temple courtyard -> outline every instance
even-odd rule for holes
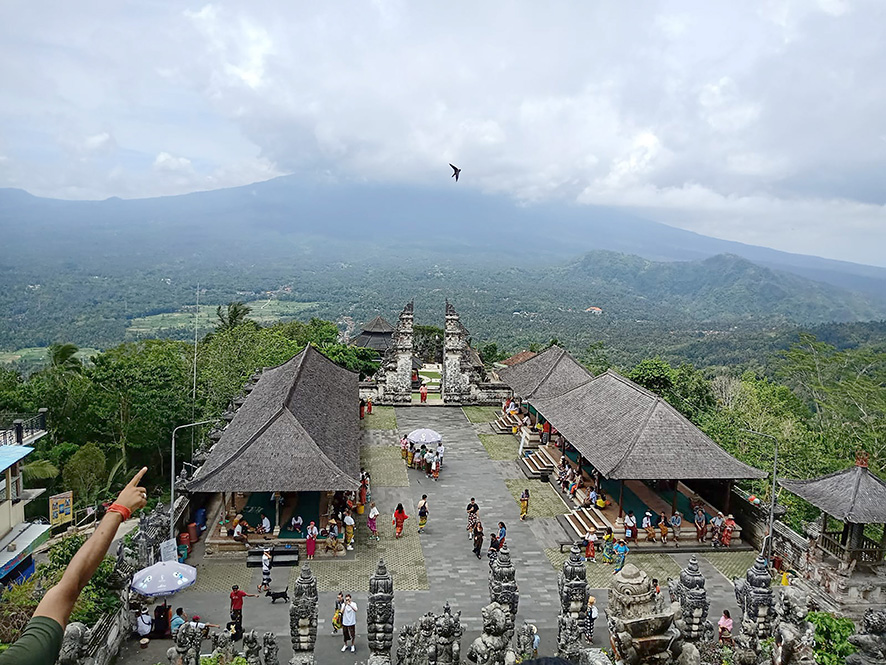
[[[361,462],[372,475],[371,498],[378,504],[380,541],[369,540],[365,514],[357,517],[356,549],[339,558],[318,558],[309,563],[321,590],[316,655],[319,663],[366,661],[369,655],[366,640],[366,602],[369,578],[382,557],[394,579],[395,628],[413,622],[428,611],[441,612],[445,602],[461,613],[463,654],[481,629],[479,610],[489,602],[489,567],[485,552],[481,560],[475,559],[467,536],[465,506],[475,496],[487,537],[501,520],[507,525],[507,542],[516,571],[520,595],[517,625],[528,619],[538,626],[541,638],[540,655],[552,655],[556,648],[558,601],[557,575],[567,555],[569,537],[555,517],[570,510],[550,484],[527,479],[517,464],[517,437],[494,435],[489,424],[495,417],[497,409],[429,406],[379,407],[361,423]],[[187,562],[198,569],[198,583],[168,601],[174,607],[184,607],[188,616],[199,615],[202,621],[224,625],[228,619],[228,594],[233,583],[253,593],[261,578],[260,568],[246,569],[244,553],[226,553],[204,558],[202,540]],[[724,608],[740,617],[730,578],[743,575],[753,562],[754,553],[717,550],[697,554],[711,604],[710,618],[715,622]],[[445,461],[438,483],[416,470],[407,470],[400,456],[399,436],[422,426],[441,432],[446,450]],[[281,663],[293,656],[289,639],[289,604],[262,596],[244,601],[244,630],[273,631],[277,634]],[[342,636],[332,634],[331,620],[336,592],[351,593],[358,606],[357,653],[341,653]],[[665,584],[668,577],[676,577],[689,560],[689,553],[651,552],[649,547],[629,553],[628,560]],[[613,566],[586,563],[587,579],[601,611],[596,627],[594,645],[608,647],[605,613],[607,590],[613,578]],[[171,640],[153,640],[147,649],[139,649],[137,640],[126,641],[117,662],[135,665],[164,662]],[[395,541],[389,515],[400,501],[410,516],[402,538]],[[292,588],[300,568],[274,568],[272,589]],[[417,503],[425,493],[429,498],[430,518],[424,534],[417,534]],[[526,487],[532,494],[528,520],[520,522],[517,496]],[[204,654],[212,650],[209,641],[204,641]]]

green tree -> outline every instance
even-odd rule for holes
[[[252,311],[250,307],[241,301],[234,301],[229,303],[225,308],[218,306],[216,310],[216,314],[218,321],[216,325],[216,331],[223,331],[231,330],[239,326],[246,324],[250,324],[254,327],[256,326],[255,322],[247,318]]]
[[[329,344],[338,343],[339,333],[338,329],[333,322],[313,317],[309,322],[291,321],[275,324],[272,328],[277,329],[287,338],[302,346],[312,344],[321,348]]]
[[[43,459],[39,459],[27,463],[22,466],[23,477],[26,482],[30,482],[55,479],[59,474],[59,469],[49,460]]]
[[[76,345],[69,343],[63,344],[54,344],[49,347],[48,352],[49,363],[52,368],[66,371],[79,372],[83,370],[83,364],[76,356],[79,350]]]
[[[443,352],[444,330],[435,326],[415,325],[413,329],[413,336],[414,354],[419,357],[423,362],[436,363],[442,362]]]
[[[826,612],[810,612],[807,616],[807,620],[815,626],[815,643],[814,652],[816,662],[825,665],[843,665],[847,656],[855,652],[855,647],[848,641],[848,637],[856,631],[852,620],[845,618],[838,618]]]
[[[498,346],[494,341],[480,346],[479,350],[479,354],[484,364],[489,365],[504,359],[507,358],[507,354],[503,351],[499,351]]]
[[[89,504],[96,498],[106,479],[106,456],[95,443],[87,443],[78,450],[65,465],[63,472],[63,482],[66,487],[74,491],[75,500],[81,504]]]
[[[331,344],[322,348],[321,353],[338,365],[345,368],[359,373],[361,380],[373,375],[378,369],[379,364],[375,360],[377,353],[371,349],[341,344]]]
[[[628,373],[627,378],[647,389],[663,397],[673,389],[674,383],[673,370],[667,362],[657,356],[643,360],[639,363]]]

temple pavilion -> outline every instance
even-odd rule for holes
[[[522,413],[529,415],[531,428],[548,422],[552,435],[550,442],[524,461],[529,475],[549,476],[562,455],[581,473],[587,487],[597,483],[608,497],[609,505],[605,509],[587,508],[564,517],[578,536],[588,527],[622,529],[624,515],[632,510],[639,523],[647,510],[655,516],[664,511],[668,517],[676,509],[683,514],[686,532],[691,532],[694,507],[701,506],[709,520],[719,511],[729,514],[734,480],[765,478],[767,474],[734,458],[662,398],[611,370],[595,377],[563,349],[554,347],[498,373],[520,399]]]
[[[376,317],[364,325],[359,335],[355,336],[352,340],[351,345],[373,349],[382,357],[392,346],[392,341],[395,328],[390,323],[380,316]]]
[[[300,538],[303,534],[289,531],[286,527],[292,516],[301,515],[306,526],[313,519],[322,530],[334,501],[342,499],[342,493],[359,489],[358,374],[340,367],[309,345],[300,353],[282,365],[263,370],[211,450],[204,465],[187,485],[188,492],[221,493],[224,515],[241,515],[252,526],[259,524],[261,512],[269,517],[281,538]]]

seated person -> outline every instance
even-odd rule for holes
[[[251,548],[251,545],[248,539],[247,532],[248,534],[248,525],[244,520],[239,520],[233,530],[233,539],[234,541],[243,543],[247,549]]]
[[[595,503],[598,509],[605,509],[608,504],[609,506],[607,499],[606,501],[605,495],[601,492],[598,496]]]
[[[328,554],[331,550],[333,554],[337,554],[345,549],[338,539],[339,532],[337,523],[335,519],[330,519],[328,525],[328,531],[324,546],[324,552]]]
[[[171,630],[171,634],[174,636],[180,626],[187,622],[187,618],[183,610],[184,609],[180,607],[176,609],[175,614],[172,619],[170,624]]]
[[[291,518],[290,523],[290,530],[299,534],[303,534],[303,519],[300,515],[296,515]]]
[[[272,533],[272,529],[270,520],[264,513],[260,513],[260,517],[261,519],[260,523],[256,528],[256,532],[262,534],[268,534]]]
[[[143,606],[137,618],[136,624],[138,635],[141,637],[146,637],[152,633],[154,622],[147,608]]]
[[[569,491],[570,496],[574,498],[578,489],[584,488],[584,480],[583,476],[579,476],[570,486]]]

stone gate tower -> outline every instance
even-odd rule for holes
[[[445,306],[445,320],[443,358],[441,376],[441,389],[443,402],[461,404],[470,398],[469,378],[463,369],[463,361],[468,345],[468,330],[460,323],[460,318],[452,304],[447,300]]]
[[[392,341],[393,345],[392,352],[388,358],[385,366],[384,401],[388,403],[410,403],[412,398],[413,338],[414,306],[411,300],[402,311]]]

